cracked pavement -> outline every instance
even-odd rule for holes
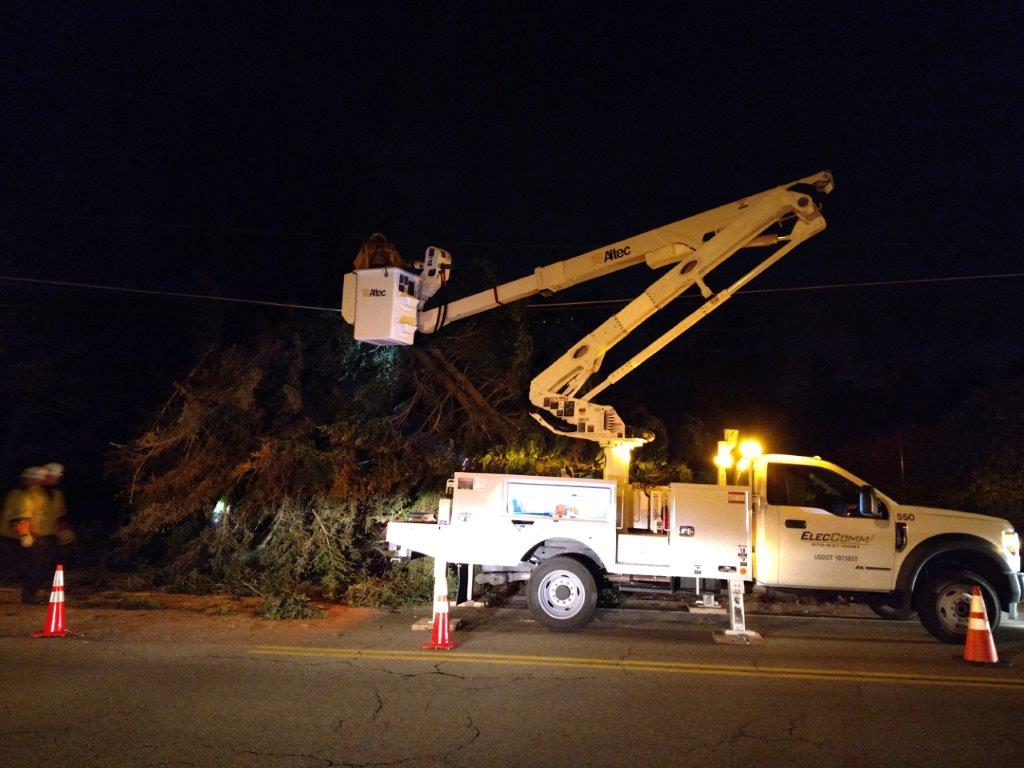
[[[1008,628],[998,637],[1001,657],[1017,665],[1003,669],[976,669],[956,662],[956,649],[932,642],[914,622],[765,617],[755,620],[767,642],[757,647],[715,645],[707,617],[645,623],[604,615],[579,634],[549,633],[515,609],[487,609],[468,616],[468,628],[454,633],[461,647],[447,652],[418,652],[423,635],[409,631],[414,614],[361,611],[305,622],[258,622],[248,617],[173,615],[167,611],[75,613],[70,616],[80,634],[65,640],[29,640],[34,617],[16,606],[0,617],[0,753],[10,766],[230,766],[261,768],[541,766],[797,766],[856,761],[858,765],[994,764],[1013,757],[1017,702],[1024,690],[1024,629]],[[849,680],[775,675],[780,670],[835,669],[858,674]],[[966,731],[978,726],[999,738],[950,740],[951,723]],[[911,685],[883,677],[898,674],[935,678],[936,684]],[[730,674],[729,667],[742,667],[760,674]],[[351,649],[349,658],[328,654],[331,649]],[[984,686],[1003,682],[1020,684],[1017,689]],[[675,664],[655,669],[641,666],[654,661]],[[275,656],[263,648],[295,650]]]

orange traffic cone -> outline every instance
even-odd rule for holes
[[[973,586],[970,613],[964,651],[964,660],[972,663],[983,664],[997,664],[999,660],[989,624],[984,600],[979,586]]]
[[[434,600],[432,634],[430,641],[421,645],[421,649],[450,649],[455,648],[457,644],[451,640],[449,625],[449,602],[447,576],[447,562],[439,558],[435,558],[434,571]]]
[[[56,568],[44,627],[41,631],[32,633],[31,637],[36,638],[64,637],[69,634],[66,625],[66,613],[64,595],[64,577],[62,564],[58,564]]]

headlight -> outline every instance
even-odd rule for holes
[[[1012,555],[1017,555],[1020,549],[1020,540],[1018,535],[1013,528],[1009,528],[1002,531],[1002,544],[1004,549]]]

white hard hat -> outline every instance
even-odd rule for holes
[[[64,467],[61,463],[52,462],[44,465],[42,469],[47,476],[54,477],[62,477],[64,472]]]
[[[47,476],[47,472],[44,468],[36,466],[30,467],[23,470],[21,476],[23,479],[34,480],[43,480]]]

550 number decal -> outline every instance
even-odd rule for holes
[[[904,521],[909,522],[915,520],[915,515],[912,513],[897,513],[896,517],[898,521]]]

